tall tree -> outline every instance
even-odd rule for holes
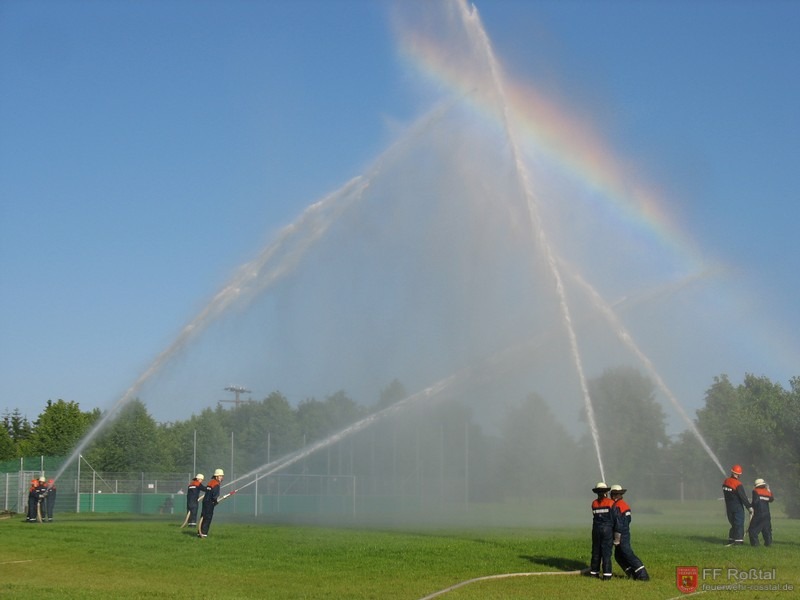
[[[705,397],[705,404],[697,413],[696,423],[704,438],[722,462],[725,471],[733,464],[741,464],[745,470],[746,485],[752,486],[752,480],[758,477],[767,479],[784,500],[787,512],[791,517],[800,517],[800,411],[800,379],[792,378],[790,391],[767,378],[746,374],[742,383],[737,386],[733,385],[725,374],[715,378]],[[718,493],[719,471],[708,469],[707,460],[693,460],[691,456],[700,456],[701,446],[690,436],[684,434],[675,449],[675,458],[684,466],[690,464],[698,465],[688,473],[687,479],[700,488]]]
[[[664,450],[669,442],[665,427],[665,415],[655,396],[655,389],[652,381],[633,367],[619,367],[605,371],[600,377],[589,381],[589,392],[593,405],[599,434],[601,454],[607,478],[626,487],[637,488],[637,492],[653,495],[658,493],[657,483]],[[588,435],[583,442],[589,446]]]
[[[17,447],[8,431],[5,427],[0,427],[0,460],[9,460],[17,457]]]
[[[86,453],[88,459],[96,470],[113,472],[150,471],[162,471],[165,460],[163,450],[159,443],[159,434],[157,424],[147,411],[145,406],[139,399],[135,399],[122,409],[119,416],[110,424]]]
[[[301,402],[297,409],[297,418],[300,429],[306,436],[306,443],[319,440],[357,421],[365,412],[358,404],[348,397],[344,391],[339,391],[329,396],[323,401],[319,401],[313,398]]]
[[[407,397],[408,393],[405,387],[399,380],[394,378],[387,387],[381,390],[379,400],[377,404],[377,409],[383,409]]]
[[[81,411],[77,402],[59,399],[55,403],[48,399],[46,407],[34,424],[31,435],[26,443],[26,454],[57,456],[66,455],[76,445],[99,416],[99,411],[85,413]]]
[[[513,496],[520,497],[554,495],[563,497],[573,495],[580,489],[581,482],[586,488],[586,481],[581,481],[583,475],[591,479],[594,470],[588,468],[586,456],[580,454],[577,444],[553,414],[546,402],[537,394],[531,394],[518,405],[510,408],[504,420],[501,432],[499,463],[495,468],[496,472],[502,472],[505,489]]]
[[[219,407],[215,410],[208,408],[204,409],[201,414],[191,419],[193,431],[196,431],[197,441],[197,470],[208,473],[217,468],[223,468],[230,463],[230,445],[231,431],[227,412]]]
[[[30,437],[32,430],[31,424],[23,414],[17,408],[11,413],[6,412],[3,417],[3,424],[14,442],[18,445],[23,441]]]
[[[238,455],[239,464],[246,470],[254,469],[291,452],[299,447],[300,441],[295,413],[284,396],[278,392],[273,392],[259,403],[243,405],[234,411],[237,416],[237,447],[241,449],[242,454]]]

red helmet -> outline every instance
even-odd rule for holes
[[[735,474],[740,475],[743,473],[742,467],[740,465],[736,464],[731,469],[731,473]]]

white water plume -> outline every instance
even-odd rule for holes
[[[449,10],[445,36],[467,84],[442,99],[436,108],[418,120],[359,176],[311,206],[244,265],[125,392],[75,451],[75,457],[139,394],[150,408],[163,410],[162,421],[199,412],[217,399],[207,395],[232,379],[243,382],[262,397],[276,389],[295,402],[343,389],[357,402],[370,406],[388,381],[398,378],[407,389],[421,391],[320,441],[252,471],[228,484],[269,475],[411,406],[426,405],[463,392],[465,396],[486,391],[482,413],[498,420],[504,407],[541,389],[572,425],[578,412],[585,413],[601,478],[606,479],[599,434],[587,380],[595,367],[612,365],[612,353],[582,328],[602,320],[604,328],[634,354],[719,465],[651,360],[639,348],[619,318],[618,310],[563,259],[578,235],[559,237],[551,215],[560,208],[569,212],[572,199],[566,191],[555,203],[551,171],[525,154],[518,119],[510,109],[505,77],[476,10],[460,0],[443,4]],[[609,283],[582,264],[609,297],[619,298],[642,286],[637,272]],[[629,257],[601,244],[595,250],[601,261],[618,263],[623,276]],[[579,286],[571,287],[572,270]]]
[[[610,305],[601,297],[595,289],[578,274],[573,274],[575,279],[590,296],[593,303],[612,327],[618,337],[634,354],[638,360],[644,367],[657,386],[663,393],[705,451],[723,475],[727,473],[691,418],[687,414],[685,410],[672,391],[666,384],[650,358],[642,351]]]
[[[256,258],[238,268],[231,279],[212,299],[181,331],[173,342],[159,354],[82,439],[56,475],[56,480],[101,432],[120,414],[121,409],[135,399],[144,386],[166,367],[215,321],[235,308],[241,310],[251,301],[291,274],[306,255],[327,233],[330,227],[347,211],[360,202],[372,179],[379,177],[384,164],[393,160],[396,154],[404,151],[446,115],[453,108],[453,102],[448,102],[432,110],[413,125],[407,133],[378,158],[364,175],[352,179],[339,189],[305,209],[298,219],[281,230],[274,241],[267,245]]]
[[[523,193],[537,241],[543,249],[550,274],[554,280],[559,306],[569,341],[571,354],[580,384],[583,397],[585,410],[596,454],[601,480],[605,480],[605,473],[600,446],[599,434],[586,378],[570,309],[559,268],[539,213],[536,197],[530,179],[527,166],[524,162],[508,112],[508,106],[500,68],[492,50],[491,44],[480,21],[476,7],[469,11],[465,2],[460,3],[465,19],[479,47],[483,49],[489,68],[492,83],[499,99],[504,130],[511,152],[515,175]]]

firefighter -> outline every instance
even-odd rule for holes
[[[52,523],[57,491],[55,483],[53,479],[49,479],[47,482],[44,494],[45,502],[45,508],[46,520]],[[43,521],[45,517],[43,514]]]
[[[755,479],[752,495],[753,516],[748,530],[751,546],[759,546],[759,534],[763,535],[765,546],[771,546],[772,541],[771,517],[769,504],[774,501],[774,497],[768,485],[763,478]]]
[[[43,518],[42,509],[42,504],[47,490],[44,475],[31,481],[31,487],[29,488],[28,507],[28,511],[27,522],[42,522]]]
[[[29,488],[27,513],[26,522],[37,522],[37,512],[39,493],[38,489],[39,485],[39,480],[35,478],[31,480],[31,483]]]
[[[198,537],[204,538],[207,537],[211,522],[213,518],[214,510],[219,498],[221,481],[224,479],[224,473],[222,469],[215,469],[213,477],[205,489],[205,495],[203,499],[201,516],[198,528]]]
[[[208,488],[203,484],[204,476],[202,473],[198,473],[194,479],[189,484],[186,497],[187,505],[187,513],[188,525],[193,527],[197,525],[197,515],[200,493],[205,491]]]
[[[626,491],[620,484],[613,484],[610,489],[611,499],[614,503],[611,511],[614,536],[614,555],[616,561],[628,577],[640,581],[649,581],[649,576],[642,562],[633,552],[630,542],[630,536],[631,508],[623,498]]]
[[[607,497],[610,488],[603,482],[598,482],[592,490],[598,497],[591,504],[593,518],[592,533],[592,550],[589,576],[600,578],[605,581],[610,580],[612,576],[612,569],[611,558],[613,546],[613,529],[611,517],[611,510],[614,501]],[[599,571],[602,566],[602,575]]]
[[[737,464],[732,467],[730,476],[724,480],[722,486],[726,509],[727,518],[731,526],[729,530],[729,536],[727,546],[742,545],[744,536],[744,509],[747,508],[750,514],[753,515],[753,509],[740,478],[743,472],[742,467]]]

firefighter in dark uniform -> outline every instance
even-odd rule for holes
[[[759,534],[763,535],[765,546],[771,546],[772,541],[771,517],[769,504],[774,501],[774,497],[767,484],[764,479],[759,478],[755,480],[752,496],[753,516],[748,530],[751,546],[759,546]]]
[[[604,482],[598,482],[592,490],[598,497],[591,504],[593,518],[592,533],[592,551],[589,575],[600,578],[605,581],[610,580],[612,576],[612,569],[611,558],[613,546],[613,526],[611,516],[611,510],[613,506],[613,501],[607,495],[610,489]],[[602,574],[600,570],[602,566]]]
[[[224,477],[224,473],[222,469],[216,469],[213,477],[206,487],[205,494],[203,499],[201,516],[198,528],[198,537],[204,538],[208,536],[208,533],[213,516],[215,507],[218,502],[221,487],[221,483]]]
[[[54,479],[49,479],[46,485],[46,489],[44,493],[45,514],[48,522],[53,522],[53,517],[55,504],[57,491]],[[41,517],[45,518],[44,513]]]
[[[640,581],[649,581],[649,576],[642,562],[633,552],[630,541],[631,508],[622,497],[626,491],[621,485],[617,484],[611,486],[610,496],[614,504],[611,511],[614,536],[614,555],[616,561],[628,577]]]
[[[38,479],[33,479],[29,488],[28,502],[26,522],[37,522],[37,510],[39,495],[39,483]]]
[[[27,520],[30,522],[41,522],[44,516],[42,512],[43,509],[42,504],[47,489],[44,476],[41,476],[37,479],[33,479],[29,488],[28,509],[28,516]]]
[[[753,510],[751,503],[748,499],[743,485],[739,479],[743,472],[741,466],[737,464],[731,468],[731,475],[725,479],[722,485],[723,492],[726,508],[727,517],[730,524],[729,536],[727,546],[742,545],[744,536],[745,507],[746,507],[752,516]]]
[[[193,527],[197,525],[197,514],[199,503],[199,499],[200,493],[205,491],[207,487],[203,484],[204,474],[198,473],[194,479],[190,483],[187,490],[186,501],[187,501],[188,525]]]

